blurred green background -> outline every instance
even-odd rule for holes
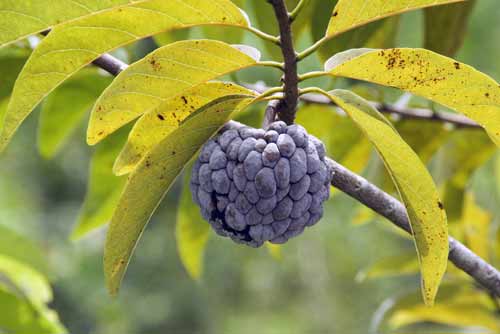
[[[180,179],[168,194],[146,230],[131,263],[119,296],[111,299],[103,285],[102,252],[106,229],[98,229],[75,243],[69,240],[85,195],[89,162],[93,150],[85,144],[85,122],[81,122],[60,152],[51,160],[41,158],[36,146],[39,114],[35,112],[22,127],[6,153],[0,157],[0,226],[10,232],[0,232],[0,254],[6,254],[32,266],[47,275],[55,296],[48,306],[58,314],[60,321],[71,334],[96,333],[180,333],[260,333],[265,334],[298,333],[336,333],[359,334],[385,332],[374,328],[383,320],[383,311],[401,296],[419,292],[419,278],[413,269],[405,276],[384,275],[380,278],[361,280],[360,272],[389,257],[414,253],[413,246],[409,239],[400,236],[388,223],[374,217],[358,218],[365,224],[353,224],[354,217],[360,217],[359,204],[339,193],[329,201],[322,222],[283,246],[280,257],[272,256],[265,247],[257,250],[234,244],[211,233],[204,261],[204,272],[199,282],[191,279],[180,262],[176,247],[175,228],[177,209],[182,183]],[[500,13],[497,0],[479,0],[472,13],[464,45],[456,57],[500,81]],[[471,181],[463,183],[475,196],[479,205],[492,215],[489,236],[495,235],[500,213],[498,208],[500,188],[498,154],[491,150],[487,156],[471,167],[467,174]],[[395,46],[423,47],[424,34],[423,11],[417,11],[400,16],[400,31],[396,37]],[[437,180],[448,180],[446,174],[452,168],[446,155],[454,146],[453,138],[445,138],[441,144],[443,148],[430,159],[430,168]],[[269,84],[277,84],[279,77],[274,69],[246,70],[230,78],[243,82],[262,80]],[[246,1],[245,7],[255,25],[268,30],[270,21],[261,15],[262,11],[271,11],[265,0]],[[155,41],[146,40],[117,51],[117,55],[130,62],[141,57],[155,46]],[[378,159],[372,154],[364,174],[371,180],[383,185]],[[401,330],[400,333],[431,333],[435,326],[426,322]],[[264,58],[269,59],[277,51],[266,47],[250,36],[246,36],[244,42],[263,50]],[[306,23],[303,31],[297,33],[298,44],[303,48],[313,41]],[[190,31],[192,37],[220,34],[222,28],[204,28]],[[240,118],[247,123],[258,124],[261,111],[254,109]],[[321,68],[319,57],[311,57],[302,66],[303,71]],[[403,265],[389,262],[384,272],[403,271]],[[351,83],[317,80],[318,85],[347,85]],[[438,327],[439,333],[458,333],[467,331]],[[186,37],[181,34],[171,34],[156,42]],[[332,6],[321,1],[316,6],[326,13]],[[393,90],[384,90],[388,100],[397,96]],[[221,32],[228,38],[235,38],[229,30]],[[308,123],[312,118],[303,114],[300,119]],[[35,328],[21,333],[37,334]],[[0,307],[9,307],[0,298]],[[72,105],[66,104],[67,112],[71,113]],[[488,333],[484,328],[473,333]],[[437,299],[442,302],[443,292]]]

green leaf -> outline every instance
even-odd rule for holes
[[[379,19],[409,11],[421,8],[456,2],[462,0],[408,0],[404,1],[398,0],[373,0],[369,1],[363,0],[339,0],[333,11],[326,33],[326,37],[332,37],[338,35],[343,32]]]
[[[425,31],[424,48],[428,49],[447,56],[451,56],[455,55],[462,45],[466,34],[469,17],[476,3],[475,0],[461,2],[448,5],[432,7],[425,9],[424,13],[425,21]]]
[[[48,159],[54,157],[69,137],[82,121],[86,113],[92,106],[95,101],[105,88],[111,81],[110,77],[99,75],[94,69],[80,73],[56,89],[44,102],[42,106],[40,117],[38,133],[38,147],[42,156]]]
[[[17,261],[14,258],[0,254],[0,285],[2,285],[2,277],[7,279],[21,292],[23,296],[29,299],[33,304],[42,304],[50,302],[52,299],[52,292],[49,284],[46,278],[41,274],[27,265]]]
[[[228,0],[179,0],[175,1],[152,0],[141,3],[108,11],[55,27],[48,36],[41,41],[26,64],[16,83],[7,113],[3,130],[0,136],[0,152],[4,148],[20,124],[41,100],[59,85],[79,70],[97,58],[102,54],[145,37],[161,32],[203,24],[222,24],[248,27],[248,23],[242,12]]]
[[[243,94],[247,94],[248,90],[240,86],[231,83],[215,82],[208,82],[187,90],[183,95],[174,97],[162,102],[156,107],[142,116],[135,124],[129,135],[128,140],[117,159],[114,166],[114,170],[115,174],[120,175],[127,174],[133,170],[146,153],[178,127],[186,117],[211,101],[226,95]]]
[[[0,285],[0,327],[4,333],[19,333],[58,334],[67,333],[66,329],[60,324],[56,313],[48,308],[44,305],[35,305],[25,298],[20,297],[11,291],[6,290]]]
[[[354,172],[359,173],[363,171],[369,160],[371,152],[371,145],[356,125],[348,118],[338,113],[334,107],[322,105],[306,105],[298,110],[296,122],[304,126],[309,133],[322,140],[325,144],[327,151],[334,159]]]
[[[189,274],[193,279],[198,280],[201,276],[203,269],[203,261],[204,251],[210,234],[210,226],[201,216],[199,208],[195,205],[192,199],[191,192],[189,187],[191,174],[189,169],[187,169],[184,178],[184,185],[182,191],[180,203],[178,208],[176,228],[176,233],[177,249],[182,263]]]
[[[356,276],[356,281],[361,282],[365,281],[365,280],[382,278],[393,277],[405,275],[412,275],[418,272],[419,268],[418,260],[414,256],[414,254],[404,253],[383,259],[369,267],[359,272]]]
[[[71,240],[76,240],[82,237],[91,231],[109,222],[111,218],[125,184],[126,178],[114,176],[112,170],[113,164],[121,148],[127,137],[129,127],[124,127],[98,145],[92,157],[90,165],[89,177],[86,196],[76,225],[71,235]]]
[[[398,88],[434,101],[464,114],[484,127],[494,142],[500,147],[500,87],[495,80],[469,66],[427,50],[421,49],[397,49],[373,50],[363,49],[351,50],[335,55],[325,65],[326,70],[332,75],[352,78]]]
[[[365,134],[375,147],[383,160],[393,180],[406,207],[416,246],[422,274],[422,290],[425,303],[429,305],[433,304],[440,283],[446,269],[448,256],[448,237],[446,217],[442,204],[432,178],[418,157],[403,140],[389,122],[375,109],[367,102],[349,91],[335,90],[330,93],[330,98],[346,112],[354,122]]]
[[[0,4],[0,21],[2,25],[0,31],[0,47],[4,46],[31,35],[68,21],[81,18],[107,10],[135,3],[142,2],[137,0],[81,0],[75,1],[53,0],[21,1],[15,0],[3,0]]]
[[[157,49],[119,74],[113,82],[104,92],[96,103],[92,112],[87,135],[87,140],[89,144],[93,145],[123,125],[143,114],[154,109],[169,99],[179,96],[184,100],[188,91],[197,86],[225,74],[256,64],[256,60],[234,47],[222,42],[207,40],[182,41]]]
[[[227,120],[234,111],[243,108],[253,100],[253,96],[249,90],[249,95],[226,96],[210,103],[186,119],[182,125],[159,143],[141,162],[130,176],[112,219],[105,244],[104,267],[107,285],[111,294],[116,294],[136,244],[146,225],[162,198],[178,175],[199,149]]]
[[[0,49],[0,76],[1,80],[0,89],[0,99],[8,97],[11,93],[16,79],[28,58],[30,53],[25,50],[10,48],[5,49]]]
[[[31,240],[21,235],[9,228],[1,224],[0,225],[0,254],[11,257],[17,261],[25,264],[46,275],[47,275],[49,271],[46,258],[44,252],[38,244]]]

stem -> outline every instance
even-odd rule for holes
[[[299,81],[301,82],[310,79],[320,77],[327,75],[327,73],[322,71],[312,71],[314,72],[309,72],[302,75],[299,75]]]
[[[274,44],[278,45],[280,44],[280,40],[279,37],[273,36],[262,31],[253,27],[249,26],[249,27],[244,28],[256,36],[266,41],[268,41]]]
[[[293,124],[297,107],[299,94],[298,91],[297,56],[294,48],[291,27],[291,20],[284,0],[268,0],[273,7],[279,25],[280,33],[280,45],[284,60],[284,76],[283,80],[284,84],[284,99],[277,104],[276,108],[279,118],[288,124]]]
[[[323,38],[319,40],[311,46],[298,54],[297,57],[297,61],[300,61],[304,59],[313,53],[325,43],[329,40],[325,37],[323,37]]]
[[[293,22],[296,18],[300,12],[305,6],[308,2],[310,0],[300,0],[294,9],[289,15],[291,22]]]
[[[272,67],[277,68],[283,71],[285,70],[284,64],[279,62],[271,61],[260,61],[256,64],[261,66]]]

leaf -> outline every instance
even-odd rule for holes
[[[178,175],[199,149],[227,120],[234,111],[244,107],[250,103],[253,97],[250,91],[248,95],[226,96],[210,103],[186,119],[182,125],[159,143],[141,162],[130,176],[112,219],[105,244],[104,267],[107,285],[111,294],[116,294],[134,249],[143,230],[162,198]]]
[[[46,278],[40,273],[25,264],[17,261],[13,258],[0,254],[0,278],[2,277],[6,278],[21,291],[23,296],[29,299],[33,304],[42,304],[50,302],[52,299],[52,292],[49,284]],[[0,286],[2,284],[2,279],[0,279]]]
[[[79,70],[97,58],[102,54],[145,37],[158,33],[191,26],[205,24],[222,24],[248,27],[248,23],[241,11],[228,0],[178,0],[172,1],[154,0],[149,1],[105,12],[55,27],[47,37],[42,40],[31,56],[17,80],[9,106],[6,117],[4,129],[0,136],[0,152],[4,148],[20,124],[41,100],[59,85]]]
[[[389,322],[390,326],[395,329],[417,323],[430,322],[448,325],[458,327],[456,326],[479,328],[489,329],[497,333],[500,329],[500,324],[495,314],[488,309],[477,302],[470,296],[459,296],[451,301],[445,303],[441,303],[431,308],[420,305],[413,305],[413,306],[397,310],[391,318]]]
[[[203,269],[203,258],[206,245],[209,238],[210,226],[201,216],[199,208],[194,204],[191,196],[191,192],[189,187],[191,174],[189,168],[185,173],[183,186],[180,203],[178,209],[177,216],[176,233],[177,249],[182,263],[189,274],[193,279],[198,280],[201,276]]]
[[[49,334],[58,334],[67,333],[66,329],[61,325],[55,312],[49,309],[44,305],[35,305],[25,298],[20,297],[11,291],[7,290],[0,286],[0,327],[4,333],[26,333]]]
[[[424,48],[428,49],[447,56],[451,56],[455,55],[462,45],[466,34],[469,17],[476,3],[475,0],[466,1],[442,6],[431,7],[424,10],[425,28]]]
[[[31,267],[41,273],[47,275],[49,271],[48,267],[48,263],[44,252],[38,244],[22,235],[19,234],[6,226],[0,224],[0,254],[14,259],[19,262]]]
[[[132,0],[83,0],[73,1],[51,0],[25,1],[9,0],[5,0],[0,3],[0,21],[2,24],[0,31],[0,47],[1,47],[65,22],[97,14],[103,11],[140,2]]]
[[[8,49],[0,49],[0,76],[1,80],[0,89],[0,99],[10,96],[15,81],[20,72],[23,67],[29,56],[29,51],[18,49],[10,48]]]
[[[143,157],[148,152],[159,142],[167,136],[178,127],[186,117],[211,101],[226,95],[243,94],[247,94],[248,90],[235,84],[219,82],[209,82],[187,90],[183,95],[174,97],[162,102],[156,107],[142,116],[135,124],[129,135],[126,143],[116,161],[113,168],[115,175],[121,175],[126,174],[132,171]]]
[[[406,275],[412,275],[418,272],[419,268],[418,260],[415,258],[413,254],[403,253],[387,258],[385,258],[371,266],[359,272],[356,276],[356,282],[362,282],[366,280],[399,276]]]
[[[361,173],[366,166],[370,157],[371,151],[371,146],[357,126],[345,116],[338,113],[334,107],[321,105],[306,105],[298,110],[296,122],[304,126],[309,133],[322,140],[325,144],[329,156],[331,156],[337,161],[351,170],[357,173]]]
[[[327,28],[326,37],[332,37],[338,35],[343,32],[368,23],[377,20],[390,16],[421,8],[443,4],[457,2],[462,0],[408,0],[404,1],[398,0],[373,0],[369,1],[363,0],[339,0],[335,7]]]
[[[375,109],[368,102],[348,91],[336,90],[329,93],[330,98],[346,112],[354,122],[365,134],[375,147],[383,160],[391,176],[406,207],[416,246],[422,274],[422,288],[424,300],[427,305],[433,304],[439,285],[446,269],[448,254],[448,236],[445,212],[432,178],[418,157],[403,140],[389,122]]]
[[[500,86],[493,79],[469,66],[427,50],[421,49],[397,49],[371,50],[363,49],[351,50],[335,55],[325,65],[326,70],[332,75],[352,78],[398,88],[426,98],[462,113],[474,120],[485,128],[494,142],[500,147]]]
[[[92,145],[125,124],[174,97],[181,96],[181,100],[187,99],[187,94],[189,90],[221,75],[254,65],[256,61],[245,53],[229,45],[222,42],[207,40],[192,40],[178,42],[158,49],[120,73],[113,82],[104,92],[96,103],[92,112],[87,135],[87,142]]]
[[[42,156],[48,159],[54,157],[71,134],[78,126],[97,98],[111,81],[109,77],[100,75],[94,70],[85,71],[64,83],[57,89],[44,101],[41,111],[38,132],[38,147]]]
[[[129,131],[129,127],[125,127],[108,138],[98,145],[92,157],[87,185],[87,191],[84,202],[80,211],[79,217],[70,238],[73,240],[77,240],[84,236],[89,232],[109,222],[125,185],[125,178],[121,178],[112,174],[112,167],[114,162],[127,137]]]
[[[462,219],[464,226],[466,242],[470,249],[479,256],[484,259],[489,259],[490,229],[492,221],[492,217],[490,213],[484,210],[477,204],[473,193],[468,192],[465,197],[463,214]]]

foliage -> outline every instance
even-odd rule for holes
[[[86,197],[71,238],[77,240],[111,221],[106,238],[104,264],[107,287],[115,295],[138,242],[150,218],[201,146],[229,120],[237,118],[256,121],[261,102],[283,91],[277,85],[283,68],[281,50],[274,35],[279,33],[271,6],[249,1],[210,0],[66,1],[6,1],[0,3],[0,151],[4,151],[18,128],[40,103],[41,111],[38,133],[38,151],[45,159],[57,159],[74,144],[74,136],[88,116],[87,143],[98,147],[93,151]],[[417,258],[409,251],[378,262],[371,268],[364,268],[358,278],[368,280],[421,273],[425,304],[433,304],[447,264],[448,230],[488,261],[497,261],[498,241],[491,237],[498,213],[490,198],[500,199],[500,159],[496,153],[500,144],[500,89],[497,80],[454,58],[465,40],[467,24],[477,1],[337,1],[286,1],[288,8],[301,7],[293,24],[295,43],[305,49],[298,54],[301,81],[311,79],[327,88],[337,88],[329,93],[301,82],[300,94],[317,93],[325,95],[345,112],[326,104],[300,104],[297,121],[326,144],[328,155],[359,174],[363,172],[392,194],[398,194],[406,206],[414,235]],[[0,247],[0,305],[13,311],[0,318],[0,327],[19,332],[55,333],[65,331],[47,305],[51,297],[43,266],[29,245],[6,240],[24,251],[14,256],[9,247]],[[467,328],[475,326],[493,331],[499,328],[494,299],[473,287],[473,283],[451,267],[445,277],[445,284],[435,309],[426,309],[414,295],[397,298],[378,325],[388,332],[427,323]],[[184,181],[177,213],[169,212],[177,220],[176,235],[179,257],[191,276],[200,281],[209,232],[192,203]],[[430,120],[387,118],[372,106],[392,105],[423,108],[454,115],[462,114],[478,123],[488,135],[480,129],[452,129]],[[141,53],[140,59],[122,70],[116,78],[86,66],[109,51],[119,55],[145,47],[151,35],[158,44]],[[396,47],[404,12],[420,10],[425,17],[424,49]],[[488,197],[471,188],[471,179],[480,168],[493,170]],[[265,78],[267,91],[252,91],[255,78]],[[363,209],[356,219],[363,221],[378,219]],[[450,277],[462,287],[455,295],[450,294]],[[408,103],[402,102],[405,96],[393,87],[414,95]],[[47,36],[31,37],[28,44],[24,38],[51,29]],[[32,286],[24,287],[18,275],[25,275]],[[283,257],[282,249],[270,248],[271,255]],[[301,61],[311,54],[317,55],[314,60]],[[373,155],[371,143],[381,159]],[[309,47],[310,39],[318,41]]]

